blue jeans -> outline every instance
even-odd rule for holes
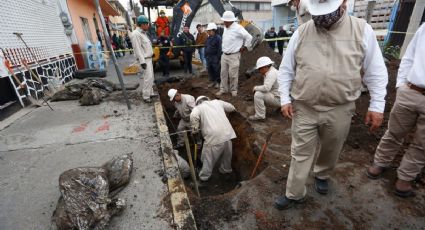
[[[205,68],[207,67],[207,61],[205,57],[205,47],[201,47],[203,48],[198,48],[198,52],[200,57],[200,59],[202,63]]]

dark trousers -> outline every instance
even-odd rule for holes
[[[184,58],[184,69],[185,73],[189,72],[191,74],[193,73],[192,68],[192,56],[193,52],[185,52],[184,50],[183,54]]]
[[[161,54],[163,55],[160,55],[159,59],[159,63],[161,67],[163,74],[164,75],[169,75],[170,64],[169,57],[165,54]]]
[[[220,73],[221,69],[220,62],[220,57],[214,56],[208,56],[206,57],[207,61],[207,68],[210,82],[220,82]]]
[[[269,43],[269,47],[274,51],[276,42],[274,41],[270,41],[272,42],[267,42]]]
[[[282,55],[283,53],[283,44],[284,46],[283,42],[280,43],[279,41],[278,44],[277,43],[279,54]]]

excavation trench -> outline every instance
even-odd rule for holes
[[[227,115],[238,138],[232,140],[233,147],[232,166],[233,172],[229,175],[223,175],[219,173],[218,168],[219,164],[217,163],[212,175],[209,180],[206,187],[200,189],[201,196],[211,196],[224,194],[236,188],[241,181],[249,180],[257,160],[260,153],[260,149],[256,144],[254,130],[244,117],[237,112],[227,114]],[[166,83],[158,86],[158,89],[162,104],[163,104],[168,127],[171,134],[175,132],[180,120],[172,118],[175,111],[173,103],[169,101],[167,94],[168,89],[175,88],[181,92],[193,95],[195,98],[200,95],[205,95],[206,91],[195,87],[191,84],[173,83],[171,84]],[[176,149],[182,157],[187,160],[186,147]],[[187,189],[194,191],[191,179],[189,178],[185,180]],[[198,161],[196,163],[198,173],[201,168],[200,151],[197,157]],[[266,167],[265,163],[261,163],[257,171],[256,176]],[[170,135],[174,147],[177,139],[177,135]],[[191,153],[194,155],[194,145],[192,140],[190,140]]]

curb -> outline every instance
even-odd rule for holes
[[[182,178],[181,178],[177,162],[173,154],[172,145],[165,119],[163,109],[161,102],[156,101],[154,104],[160,140],[161,147],[161,151],[163,155],[164,166],[165,170],[165,174],[168,179],[168,188],[170,195],[173,214],[174,222],[176,229],[185,229],[195,230],[197,229],[195,220],[192,211],[188,196]]]

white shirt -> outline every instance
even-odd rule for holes
[[[248,48],[249,49],[251,49],[252,36],[240,25],[238,23],[234,22],[227,29],[225,26],[224,30],[222,44],[222,52],[226,54],[229,54],[238,53],[241,47],[244,46]]]
[[[194,108],[190,116],[190,121],[192,129],[195,130],[201,129],[202,134],[205,139],[204,145],[211,146],[223,143],[237,137],[227,117],[225,112],[232,112],[236,110],[234,106],[230,103],[219,100],[213,100],[211,101],[205,101],[200,104]]]
[[[147,58],[152,58],[153,54],[152,44],[150,40],[145,31],[142,30],[138,28],[132,32],[131,38],[135,55],[138,60],[139,60],[139,64],[145,64]]]
[[[396,87],[398,87],[409,82],[421,88],[425,88],[425,22],[417,31],[414,36],[412,40],[409,44],[405,54],[402,59],[399,68]]]
[[[363,43],[365,50],[365,56],[363,62],[363,69],[364,73],[363,82],[367,87],[370,93],[371,98],[370,102],[369,111],[380,112],[384,112],[385,104],[386,87],[388,80],[388,75],[384,60],[376,38],[376,36],[372,28],[369,24],[366,24],[364,30]],[[291,103],[290,92],[292,82],[295,76],[296,63],[295,56],[295,51],[297,46],[299,35],[298,30],[294,32],[294,33],[289,42],[287,49],[280,65],[278,78],[280,98],[281,98],[281,105]]]

